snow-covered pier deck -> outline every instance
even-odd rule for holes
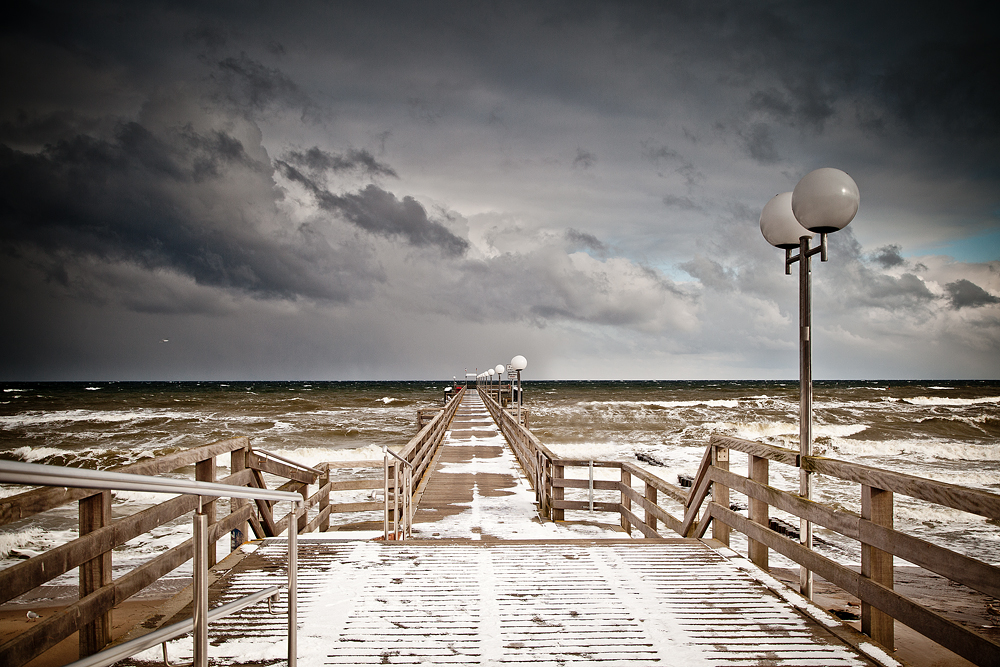
[[[612,526],[541,521],[533,491],[478,395],[468,391],[418,493],[412,540],[336,539],[337,533],[300,536],[298,661],[301,666],[373,664],[486,665],[529,663],[538,667],[573,664],[632,665],[898,665],[879,648],[717,541],[691,538],[632,539]],[[285,616],[269,614],[266,606],[256,605],[211,626],[211,661],[216,665],[277,664],[285,662]],[[245,546],[219,566],[211,594],[213,606],[286,579],[285,539],[273,538]],[[184,660],[191,651],[189,638],[171,643],[170,658]],[[152,661],[161,657],[157,648],[136,657]]]

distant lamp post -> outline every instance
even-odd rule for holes
[[[800,379],[800,455],[812,456],[812,380],[811,357],[811,256],[821,254],[821,261],[828,261],[827,234],[841,230],[853,220],[859,208],[860,196],[857,185],[849,175],[837,169],[821,168],[809,173],[800,180],[792,192],[778,194],[765,205],[760,216],[760,228],[765,239],[774,246],[785,250],[785,273],[790,276],[792,263],[799,262]],[[800,589],[803,595],[813,599],[813,574],[804,567],[800,567]],[[809,549],[813,547],[812,523],[800,518],[800,542]],[[800,468],[800,495],[809,500],[812,496],[812,478],[807,470]],[[809,248],[815,232],[820,234],[820,246]],[[799,252],[793,256],[792,251],[797,248]]]
[[[502,375],[505,369],[505,365],[499,364],[494,369],[497,375],[497,395],[496,399],[498,404],[501,404],[502,382]]]
[[[520,423],[521,415],[522,396],[521,385],[521,371],[526,368],[527,362],[525,356],[517,355],[511,359],[510,366],[512,370],[516,371],[517,375],[517,417],[518,423]]]
[[[488,392],[489,394],[492,390],[492,384],[493,376],[495,372],[493,368],[491,368],[487,370],[489,386],[488,384]]]

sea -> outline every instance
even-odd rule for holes
[[[249,436],[253,446],[309,465],[334,460],[381,459],[383,445],[398,449],[416,434],[416,410],[442,406],[448,381],[158,382],[0,383],[0,459],[100,469],[106,469],[236,436]],[[695,473],[711,435],[717,433],[798,449],[798,382],[792,381],[527,381],[522,384],[530,429],[558,455],[581,459],[629,461],[674,484]],[[814,385],[814,452],[818,454],[1000,494],[1000,381],[816,381]],[[1000,522],[899,496],[895,500],[896,528],[994,564],[1000,564]],[[0,528],[0,570],[76,537],[76,508],[69,506]],[[190,536],[187,519],[163,526],[115,551],[115,576]],[[820,475],[816,482],[815,499],[852,512],[860,512],[860,486]],[[846,565],[860,562],[858,545],[824,529],[817,529],[817,549]],[[114,517],[130,514],[164,500],[154,494],[123,492],[114,494]],[[771,462],[771,484],[792,491],[798,489],[798,470]],[[734,452],[731,469],[745,473],[746,457]],[[22,492],[26,488],[0,484],[0,497]],[[772,509],[773,516],[797,527],[797,519]],[[734,494],[732,500],[737,508],[746,499]],[[71,584],[76,574],[63,575]],[[738,536],[733,546],[742,551]]]

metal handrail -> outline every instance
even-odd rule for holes
[[[126,490],[157,493],[186,494],[202,497],[230,497],[292,502],[293,506],[288,531],[288,666],[295,667],[297,660],[297,533],[295,529],[303,499],[298,493],[208,482],[183,480],[134,474],[7,461],[0,461],[0,482],[18,484],[103,490]],[[212,612],[208,610],[208,518],[200,501],[193,520],[194,539],[193,590],[193,617],[190,622],[194,630],[194,667],[207,667],[207,625]],[[120,647],[114,647],[90,656],[95,658]]]
[[[124,473],[9,461],[0,461],[0,482],[29,485],[108,490],[122,490],[182,494],[217,497],[230,497],[279,501],[302,502],[301,494],[289,492],[206,482]]]
[[[412,536],[411,517],[413,464],[389,449],[387,445],[383,445],[384,461],[384,498],[383,539],[389,540],[389,455],[406,465],[405,473],[400,481],[400,469],[398,465],[393,465],[393,517],[394,521],[393,532],[394,539],[398,539]],[[400,515],[403,515],[402,528],[402,537],[400,533]],[[400,484],[402,480],[402,494],[400,490]]]
[[[189,619],[161,628],[142,636],[71,663],[65,667],[106,667],[118,661],[132,656],[139,652],[174,639],[192,631],[194,624],[194,619]],[[272,586],[212,609],[208,613],[208,621],[216,621],[272,596],[280,590],[281,586]]]

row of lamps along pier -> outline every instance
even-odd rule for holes
[[[527,365],[527,361],[525,357],[521,355],[517,355],[512,358],[510,362],[506,367],[502,364],[498,364],[495,368],[490,368],[476,376],[477,382],[481,382],[485,381],[489,386],[492,382],[494,374],[499,382],[500,378],[505,369],[508,375],[508,380],[512,379],[511,373],[516,373],[517,383],[517,417],[519,424],[521,419],[521,408],[523,403],[521,385],[521,371],[525,369]]]

